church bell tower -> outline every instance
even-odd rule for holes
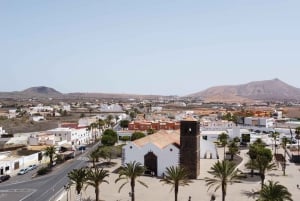
[[[190,180],[191,179],[197,179],[197,178],[200,173],[200,124],[198,121],[194,120],[184,120],[180,122],[180,166],[184,168],[188,172]]]

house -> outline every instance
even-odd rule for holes
[[[60,142],[65,141],[70,144],[75,145],[88,144],[92,138],[92,133],[86,130],[88,129],[84,128],[79,128],[77,129],[73,128],[69,128],[59,127],[61,128],[57,128],[50,130],[46,131],[46,132],[49,136],[50,134],[54,135],[55,142]]]
[[[245,117],[244,120],[244,125],[249,126],[253,126],[260,127],[269,128],[274,126],[274,120],[273,118],[259,117]]]

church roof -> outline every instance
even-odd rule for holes
[[[136,140],[132,142],[137,146],[142,147],[147,144],[149,143],[153,143],[154,144],[161,149],[171,144],[172,144],[178,147],[180,146],[180,134],[179,130],[160,130],[158,132]]]

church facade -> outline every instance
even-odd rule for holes
[[[186,121],[181,121],[180,130],[161,130],[156,133],[134,141],[129,143],[123,147],[122,164],[130,162],[135,161],[139,162],[146,167],[148,172],[153,174],[157,176],[163,176],[164,173],[167,167],[180,165],[185,168],[188,172],[191,179],[196,179],[200,172],[200,131],[199,122],[192,120],[184,120]]]

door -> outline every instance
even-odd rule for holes
[[[157,175],[157,156],[152,152],[148,152],[144,157],[144,162],[145,166],[147,169],[147,171],[146,172],[150,174],[153,173],[155,174],[153,175]]]

